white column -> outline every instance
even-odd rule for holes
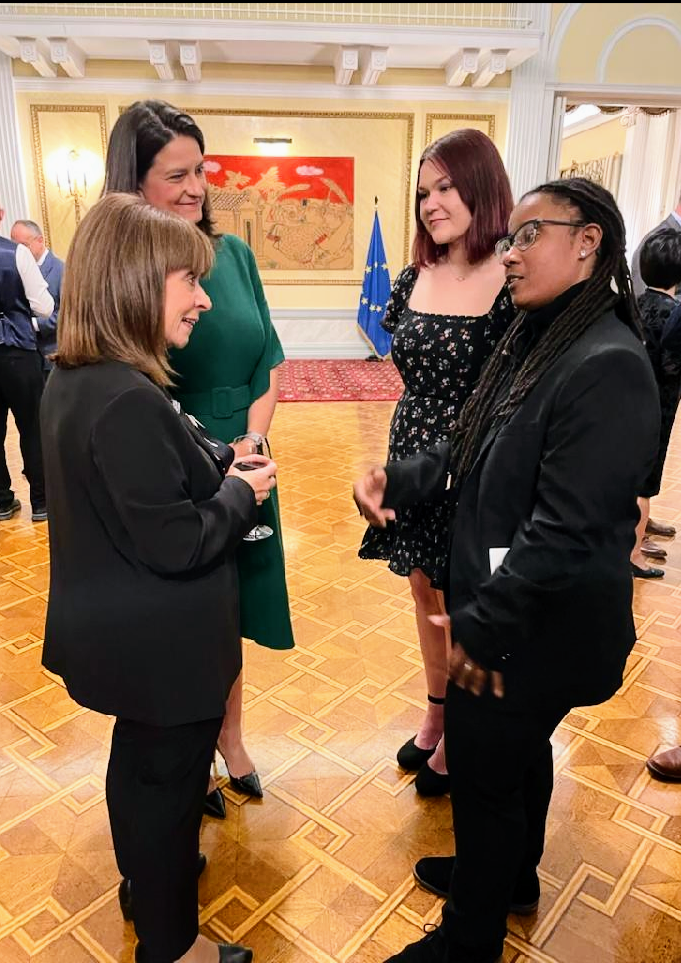
[[[548,75],[548,53],[551,4],[533,4],[534,16],[532,27],[543,32],[540,48],[536,54],[512,71],[507,158],[507,167],[515,199],[519,199],[526,191],[548,179],[549,171],[554,95],[546,86]]]
[[[5,217],[0,226],[0,233],[7,237],[14,221],[19,218],[27,218],[29,214],[16,111],[15,93],[10,58],[0,51],[0,205],[5,211]]]
[[[667,216],[676,204],[669,201],[669,186],[676,183],[676,172],[669,167],[679,155],[679,142],[681,130],[677,122],[676,112],[672,112],[655,117],[638,111],[633,115],[635,122],[627,129],[627,133],[618,200],[627,230],[627,251],[629,258],[645,234]]]

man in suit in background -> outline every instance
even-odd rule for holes
[[[641,240],[632,257],[631,270],[634,292],[637,299],[645,292],[646,286],[642,279],[640,269],[640,255],[644,244],[652,235],[666,229],[676,230],[681,233],[681,196],[675,209],[669,216],[654,228]],[[646,536],[643,541],[642,552],[649,557],[659,559],[665,557],[665,552],[647,536],[675,537],[676,531],[675,527],[660,521],[650,518],[646,528]],[[675,290],[675,297],[681,300],[681,284]]]
[[[34,318],[33,322],[36,333],[37,348],[43,359],[43,368],[45,379],[53,366],[48,357],[56,351],[57,343],[57,321],[64,262],[58,258],[47,248],[41,228],[38,224],[30,220],[17,220],[12,227],[10,236],[15,243],[25,245],[31,252],[47,284],[54,301],[54,310],[48,318]]]
[[[39,419],[39,410],[43,387],[42,360],[37,348],[33,317],[48,317],[54,312],[54,300],[29,248],[0,236],[0,520],[8,520],[21,509],[21,503],[14,496],[4,450],[8,412],[12,411],[18,429],[25,474],[29,483],[33,522],[45,521],[47,517]],[[0,222],[5,215],[0,207]]]

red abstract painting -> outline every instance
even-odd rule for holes
[[[354,180],[354,157],[288,157],[229,155],[206,155],[205,165],[214,216],[220,230],[241,236],[252,248],[260,267],[267,270],[347,270],[353,268]]]

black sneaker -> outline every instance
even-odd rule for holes
[[[447,898],[449,894],[449,887],[455,861],[455,856],[436,856],[423,858],[416,862],[413,872],[415,879],[425,889],[442,898]],[[533,915],[537,910],[539,902],[539,883],[536,874],[533,880],[528,881],[527,885],[517,885],[508,911],[516,915],[526,916]]]
[[[47,521],[48,515],[46,507],[42,507],[33,509],[31,519],[34,522],[42,522]]]
[[[7,508],[0,511],[0,520],[6,520],[10,519],[21,510],[21,502],[15,498],[11,504]]]

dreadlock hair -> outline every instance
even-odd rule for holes
[[[550,332],[536,344],[511,378],[510,391],[497,400],[499,384],[509,374],[511,362],[510,346],[525,322],[526,312],[522,311],[517,315],[484,368],[478,384],[464,406],[453,432],[451,471],[454,483],[452,488],[455,493],[472,467],[486,433],[510,417],[555,362],[606,310],[613,308],[619,318],[641,338],[640,323],[629,270],[625,257],[626,235],[623,219],[612,194],[601,186],[584,178],[573,178],[546,183],[526,193],[523,198],[537,194],[549,195],[555,203],[570,209],[585,224],[598,224],[603,232],[594,270],[581,291],[551,323]],[[616,292],[611,288],[614,280]]]

